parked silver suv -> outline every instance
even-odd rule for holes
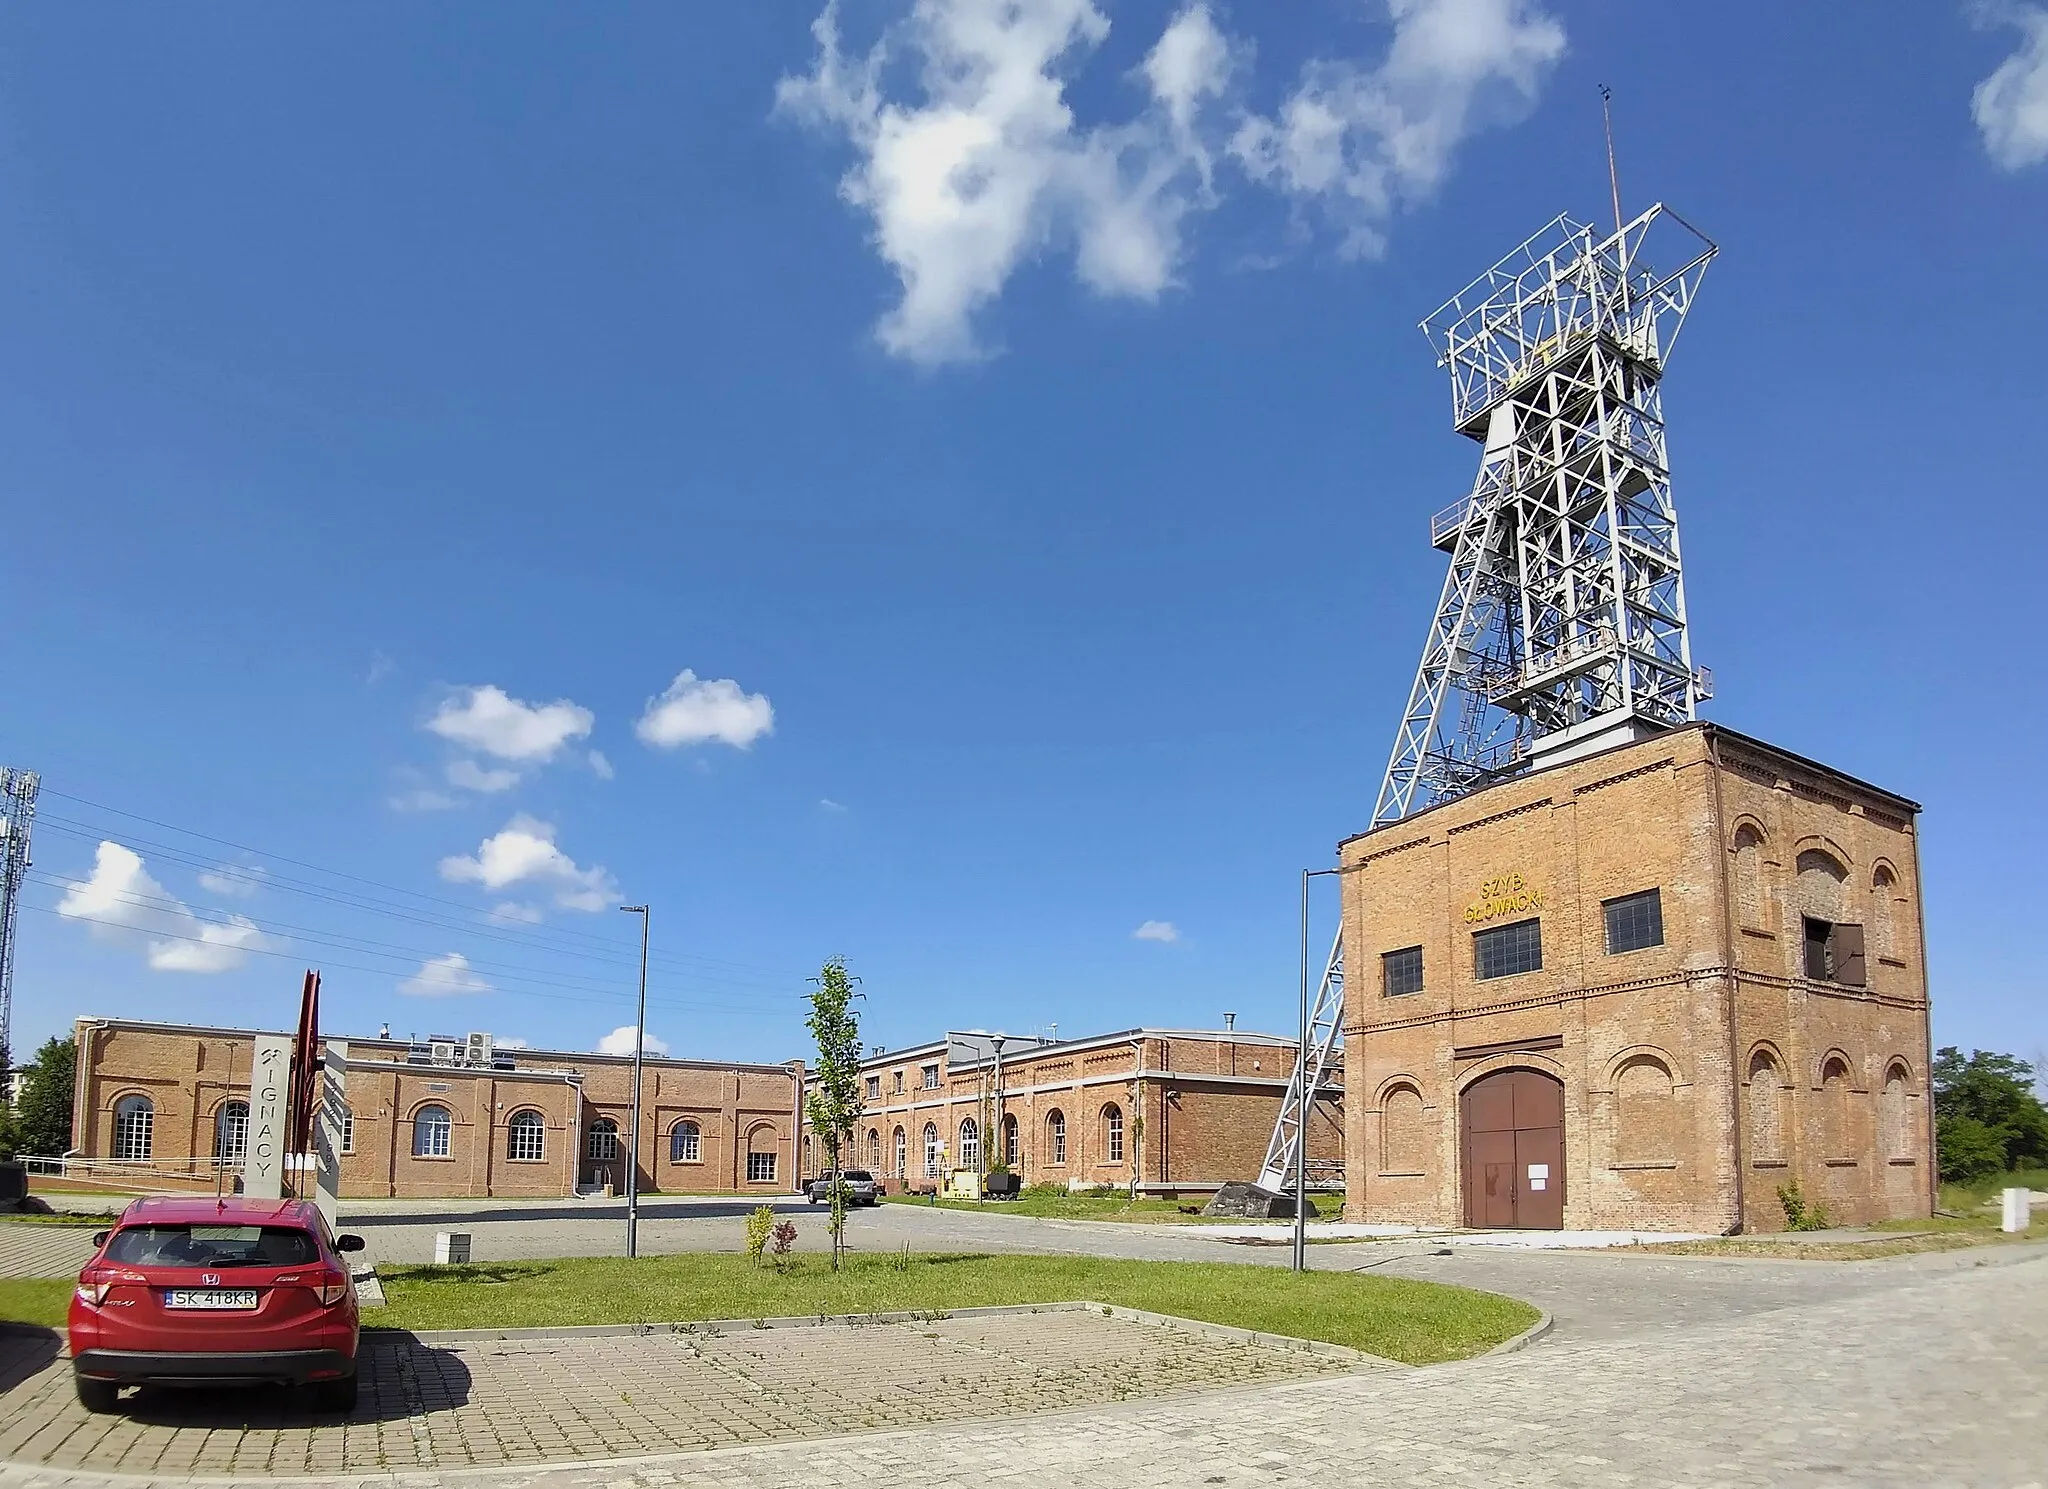
[[[873,1206],[879,1204],[880,1192],[873,1174],[865,1170],[842,1170],[839,1176],[846,1189],[846,1203],[850,1206]],[[813,1205],[830,1202],[833,1176],[825,1175],[813,1179],[808,1186],[808,1200]]]

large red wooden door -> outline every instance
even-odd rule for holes
[[[1478,1228],[1562,1229],[1563,1223],[1563,1106],[1561,1082],[1539,1071],[1512,1068],[1489,1075],[1467,1089],[1461,1101],[1461,1134],[1466,1224]]]

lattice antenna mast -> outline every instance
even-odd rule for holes
[[[1660,391],[1661,376],[1716,246],[1660,203],[1608,235],[1567,215],[1556,218],[1422,323],[1452,383],[1454,427],[1483,446],[1479,471],[1470,495],[1432,519],[1431,540],[1451,561],[1373,814],[1378,826],[1539,763],[1555,763],[1687,722],[1710,692],[1710,678],[1691,661]]]
[[[31,832],[39,787],[38,773],[0,766],[0,1048],[12,1062],[11,1027],[14,964],[20,894],[30,862]]]

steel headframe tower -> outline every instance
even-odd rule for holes
[[[1483,446],[1472,493],[1431,520],[1431,540],[1451,561],[1373,813],[1376,828],[1536,766],[1563,762],[1688,722],[1711,692],[1710,674],[1692,665],[1660,392],[1661,376],[1716,245],[1660,203],[1610,234],[1561,214],[1421,323],[1451,379],[1454,427]],[[1335,1058],[1342,1022],[1344,971],[1341,934],[1332,950],[1298,1066],[1259,1181],[1267,1189],[1289,1188],[1303,1087],[1319,1094]]]
[[[39,786],[38,773],[0,766],[0,1051],[5,1051],[7,1063],[12,1061],[11,1014],[14,963],[20,893],[29,864],[31,833]]]

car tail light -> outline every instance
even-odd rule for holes
[[[97,1308],[102,1305],[110,1289],[110,1283],[82,1278],[76,1288],[76,1295],[79,1300]]]
[[[318,1279],[309,1285],[315,1293],[323,1307],[331,1307],[339,1303],[352,1292],[353,1284],[349,1278],[333,1273],[322,1273]]]

